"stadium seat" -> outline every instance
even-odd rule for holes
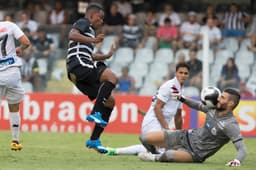
[[[32,93],[33,91],[33,87],[31,83],[29,82],[22,82],[22,85],[26,93]]]
[[[239,75],[242,80],[247,80],[250,75],[250,69],[249,65],[243,64],[237,64],[239,72]]]
[[[247,88],[251,91],[249,92],[252,92],[255,97],[256,95],[256,74],[254,74],[254,76],[249,78],[246,84]]]
[[[135,62],[139,62],[141,63],[148,64],[152,62],[154,58],[154,54],[152,49],[144,48],[140,48],[142,49],[138,49],[136,52],[135,57]]]
[[[100,50],[103,54],[107,54],[108,53],[110,49],[112,44],[114,44],[116,40],[116,36],[112,35],[109,35],[105,37],[102,43],[101,49]]]
[[[212,50],[209,50],[208,56],[208,60],[211,65],[214,61],[214,55]],[[200,49],[197,53],[197,59],[201,60],[203,63],[203,51],[201,50]]]
[[[212,65],[210,73],[210,82],[213,84],[217,84],[217,83],[220,78],[221,74],[221,70],[223,66],[224,65],[217,62],[216,62]]]
[[[157,50],[155,57],[154,63],[162,63],[171,64],[169,63],[173,62],[173,53],[172,49],[165,48],[161,48]]]
[[[237,52],[239,48],[238,41],[236,38],[225,38],[223,41],[224,45],[227,50],[231,50],[233,53]]]
[[[163,77],[167,75],[168,73],[168,64],[164,63],[155,62],[151,64],[150,67],[149,73],[148,75],[154,74],[158,76],[159,77]]]
[[[140,89],[139,94],[139,95],[150,96],[154,95],[156,93],[157,87],[153,84],[146,84]]]
[[[121,47],[120,49],[119,47],[113,57],[114,58],[112,64],[117,65],[115,64],[122,66],[130,64],[133,60],[134,56],[134,53],[132,48],[126,47]]]
[[[145,44],[144,48],[146,48],[153,49],[154,45],[155,44],[157,40],[156,37],[151,36],[149,37],[148,38]]]
[[[143,63],[137,62],[135,62],[131,64],[129,70],[129,74],[133,75],[132,76],[136,75],[139,76],[137,75],[142,76],[146,76],[144,75],[148,74],[148,65]]]
[[[248,66],[253,64],[254,62],[254,56],[253,52],[246,50],[241,50],[237,52],[236,56],[235,61],[237,65],[244,65]]]
[[[234,58],[234,53],[231,51],[224,49],[225,50],[220,50],[216,52],[215,58],[214,65],[217,64],[222,66],[223,65],[227,62],[227,59],[231,57],[232,58]]]
[[[248,50],[248,45],[250,44],[250,40],[251,39],[247,38],[243,40],[240,46],[240,49],[238,50]]]
[[[184,87],[183,89],[183,93],[185,96],[196,97],[200,96],[200,92],[199,89],[193,86],[187,86],[189,87]]]

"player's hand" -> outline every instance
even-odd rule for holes
[[[241,166],[241,164],[239,160],[237,159],[235,159],[231,161],[226,164],[226,166],[235,167]]]
[[[116,43],[112,44],[110,50],[106,56],[106,60],[107,59],[113,56],[113,55],[116,50],[116,44],[114,44]]]
[[[95,37],[94,42],[94,43],[98,43],[102,42],[104,38],[104,34],[99,34]]]
[[[23,51],[19,46],[18,48],[17,46],[16,51],[17,56],[22,56],[23,52]]]

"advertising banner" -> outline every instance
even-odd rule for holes
[[[95,124],[86,121],[86,117],[91,111],[93,104],[88,98],[82,95],[64,94],[46,94],[35,93],[33,94],[27,94],[21,104],[20,112],[21,114],[21,131],[59,132],[82,133],[91,132]],[[138,113],[139,110],[147,111],[151,103],[151,97],[147,96],[127,95],[120,95],[115,96],[116,102],[116,106],[112,113],[109,124],[106,128],[105,132],[114,133],[140,133],[141,123],[144,116]],[[242,100],[234,113],[240,125],[243,136],[256,136],[256,101],[252,100]],[[195,128],[202,125],[204,121],[205,115],[204,113],[199,113],[195,110],[191,109],[187,106],[183,104],[183,122],[184,120],[183,128],[186,129]],[[0,130],[9,130],[9,114],[7,102],[2,100],[0,111]],[[170,126],[174,128],[173,124]]]

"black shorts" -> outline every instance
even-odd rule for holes
[[[103,72],[107,67],[103,62],[98,62],[96,66],[96,68],[91,61],[86,61],[85,63],[89,65],[87,66],[81,65],[77,58],[76,57],[72,57],[72,59],[67,60],[67,72],[69,80],[73,82],[76,87],[84,94],[88,96],[91,99],[89,100],[94,100],[97,96],[101,83],[100,82],[100,77]]]

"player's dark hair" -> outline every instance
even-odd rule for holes
[[[228,98],[234,102],[233,110],[239,103],[240,99],[240,94],[238,89],[232,88],[228,88],[223,91],[227,93],[231,96]]]
[[[188,69],[189,72],[190,70],[190,68],[188,64],[186,63],[180,63],[176,65],[176,72],[180,69],[178,68],[184,67]]]
[[[92,11],[99,11],[104,9],[101,7],[101,5],[94,3],[92,4],[90,4],[86,9],[86,14],[87,14]]]

